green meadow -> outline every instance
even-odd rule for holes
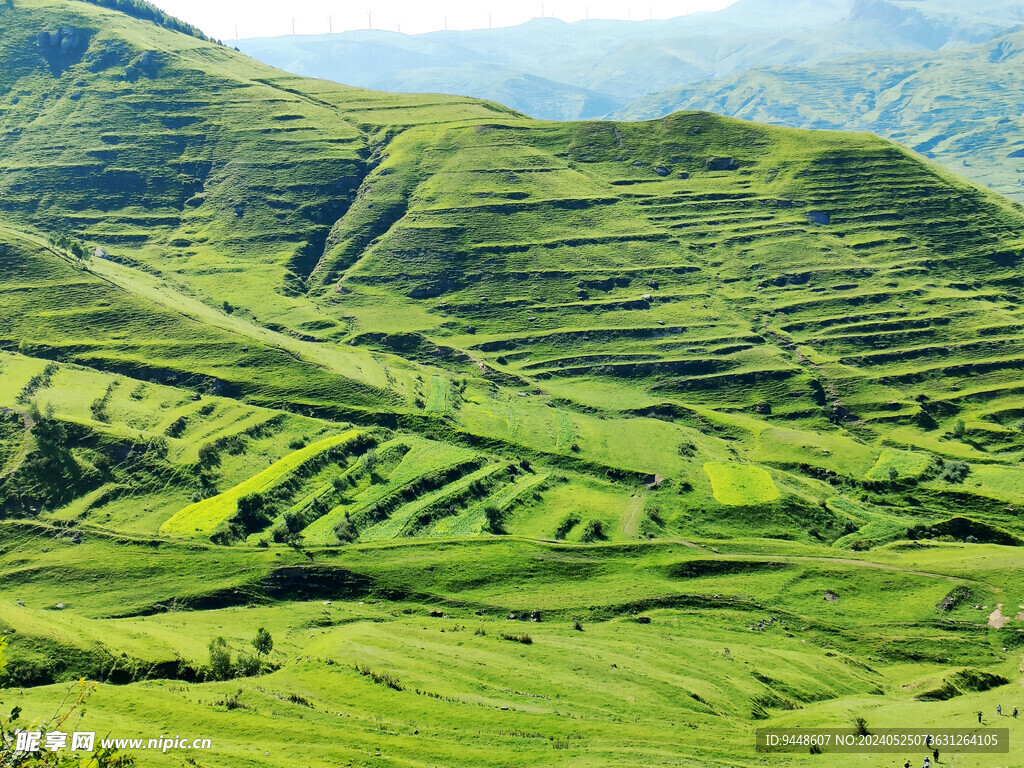
[[[786,130],[691,111],[644,123],[546,123],[467,97],[381,94],[287,75],[125,4],[19,0],[0,7],[0,614],[8,664],[0,700],[29,723],[47,717],[80,677],[100,684],[73,722],[120,737],[210,737],[213,749],[184,755],[135,750],[136,764],[214,766],[763,766],[878,766],[879,755],[759,755],[752,750],[758,726],[964,727],[1018,724],[994,712],[1022,704],[1024,488],[1024,312],[1019,298],[1024,209],[873,135]],[[992,755],[947,756],[962,768],[993,766]],[[269,653],[251,644],[261,626],[274,638]],[[1024,761],[1017,737],[1002,764]]]

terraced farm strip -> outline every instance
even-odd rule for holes
[[[216,496],[188,506],[178,512],[160,527],[163,533],[191,536],[211,534],[236,513],[238,500],[247,495],[266,491],[311,460],[333,448],[344,445],[367,433],[363,430],[353,429],[317,442],[295,451],[244,482]]]

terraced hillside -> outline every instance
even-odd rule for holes
[[[753,754],[754,722],[848,724],[854,715],[952,725],[1011,696],[1022,634],[1015,574],[1024,533],[1020,275],[1024,209],[874,136],[786,130],[691,111],[648,123],[542,123],[473,99],[380,94],[287,76],[215,43],[89,3],[17,0],[0,11],[0,555],[0,611],[13,693],[29,718],[48,714],[66,682],[83,675],[106,683],[87,711],[107,731],[206,731],[217,743],[198,765],[307,765],[307,754],[362,765],[546,764],[789,765],[800,758]],[[276,637],[273,653],[246,649],[260,625]],[[252,733],[282,727],[254,744]]]

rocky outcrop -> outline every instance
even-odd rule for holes
[[[732,157],[711,157],[707,159],[706,166],[708,171],[732,171],[739,168],[739,163]]]
[[[90,40],[93,34],[93,30],[64,26],[55,30],[38,32],[36,43],[54,76],[58,76],[74,64],[81,60],[88,48]]]

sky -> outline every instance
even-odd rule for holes
[[[588,18],[645,20],[649,18],[664,19],[701,11],[717,10],[730,5],[737,0],[292,0],[286,3],[275,0],[152,0],[156,6],[200,28],[213,38],[227,40],[238,38],[273,36],[291,33],[293,27],[298,34],[320,34],[367,28],[372,23],[373,28],[413,34],[445,29],[468,29],[517,25],[542,15],[572,21]]]

